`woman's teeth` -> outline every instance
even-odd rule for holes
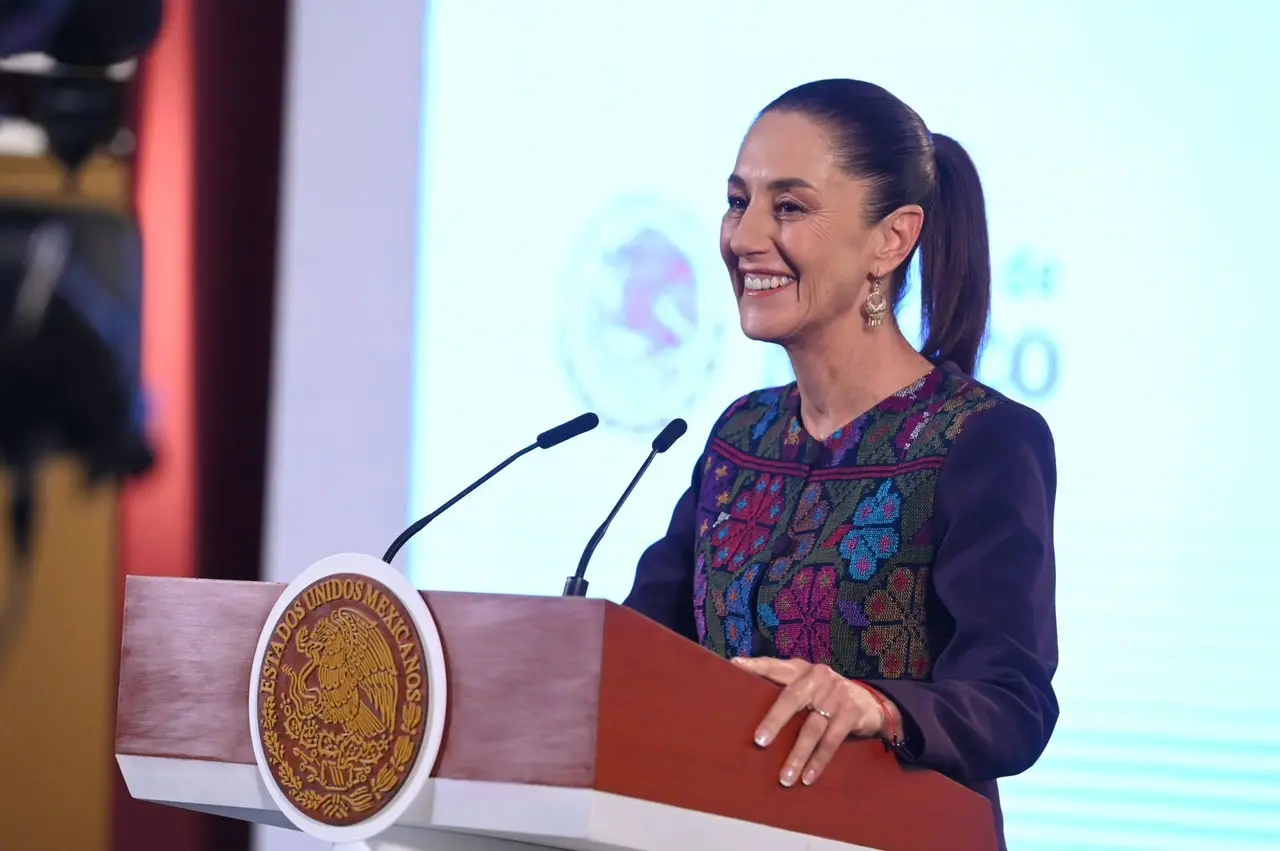
[[[747,275],[744,278],[744,289],[748,291],[764,291],[776,289],[791,284],[795,283],[795,279],[788,276],[769,276]]]

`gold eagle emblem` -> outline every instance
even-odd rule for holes
[[[313,818],[332,825],[351,825],[378,812],[404,783],[424,737],[425,689],[421,642],[411,619],[391,592],[370,577],[343,575],[320,580],[297,595],[277,621],[261,665],[258,700],[259,734],[266,763],[279,788],[296,807]]]
[[[308,660],[300,672],[288,667],[282,668],[290,680],[289,693],[301,718],[305,720],[317,715],[326,723],[339,725],[346,734],[369,739],[382,735],[394,727],[398,686],[395,659],[388,641],[379,631],[375,621],[352,608],[342,608],[320,619],[313,630],[304,625],[295,632],[295,647]],[[318,687],[306,686],[314,671]]]

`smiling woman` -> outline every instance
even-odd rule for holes
[[[720,240],[745,335],[784,346],[797,381],[741,397],[719,417],[665,537],[644,553],[627,604],[784,687],[778,701],[756,730],[755,744],[767,749],[792,715],[807,713],[798,741],[782,761],[779,780],[785,786],[814,784],[841,743],[850,737],[880,737],[904,760],[937,770],[989,797],[1002,824],[995,779],[1023,772],[1039,758],[1055,725],[1059,708],[1051,683],[1057,664],[1052,526],[1056,479],[1053,438],[1040,415],[970,378],[988,321],[991,276],[983,195],[974,164],[957,142],[929,131],[916,113],[884,89],[857,80],[824,80],[792,89],[765,108],[743,141],[729,184]],[[916,350],[899,329],[894,312],[919,247],[924,347]]]

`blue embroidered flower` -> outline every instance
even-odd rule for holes
[[[778,617],[772,605],[764,603],[759,603],[757,607],[757,616],[760,622],[772,630],[776,630],[780,622]]]
[[[896,523],[901,513],[901,496],[893,490],[894,481],[890,479],[883,482],[875,494],[859,503],[854,516],[854,526],[863,526]]]
[[[894,491],[892,480],[885,480],[873,495],[861,501],[855,510],[852,525],[839,542],[839,552],[848,563],[848,574],[853,580],[864,581],[870,579],[884,562],[896,555],[900,548],[901,542],[897,526],[901,516],[901,495]]]
[[[723,619],[723,626],[727,646],[733,656],[750,655],[752,644],[754,625],[749,609],[752,593],[761,565],[757,563],[741,573],[726,588],[724,596],[726,613]]]
[[[870,579],[877,571],[882,563],[892,557],[898,550],[900,541],[897,532],[891,528],[875,529],[859,529],[855,528],[846,535],[839,545],[839,552],[849,562],[848,573],[852,579],[863,581]]]

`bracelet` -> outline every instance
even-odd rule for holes
[[[865,683],[857,680],[850,681],[861,687],[873,697],[879,706],[883,721],[882,725],[887,731],[887,735],[882,738],[887,747],[897,748],[902,746],[904,737],[901,730],[897,729],[893,721],[893,716],[888,707],[885,697],[877,690]]]

